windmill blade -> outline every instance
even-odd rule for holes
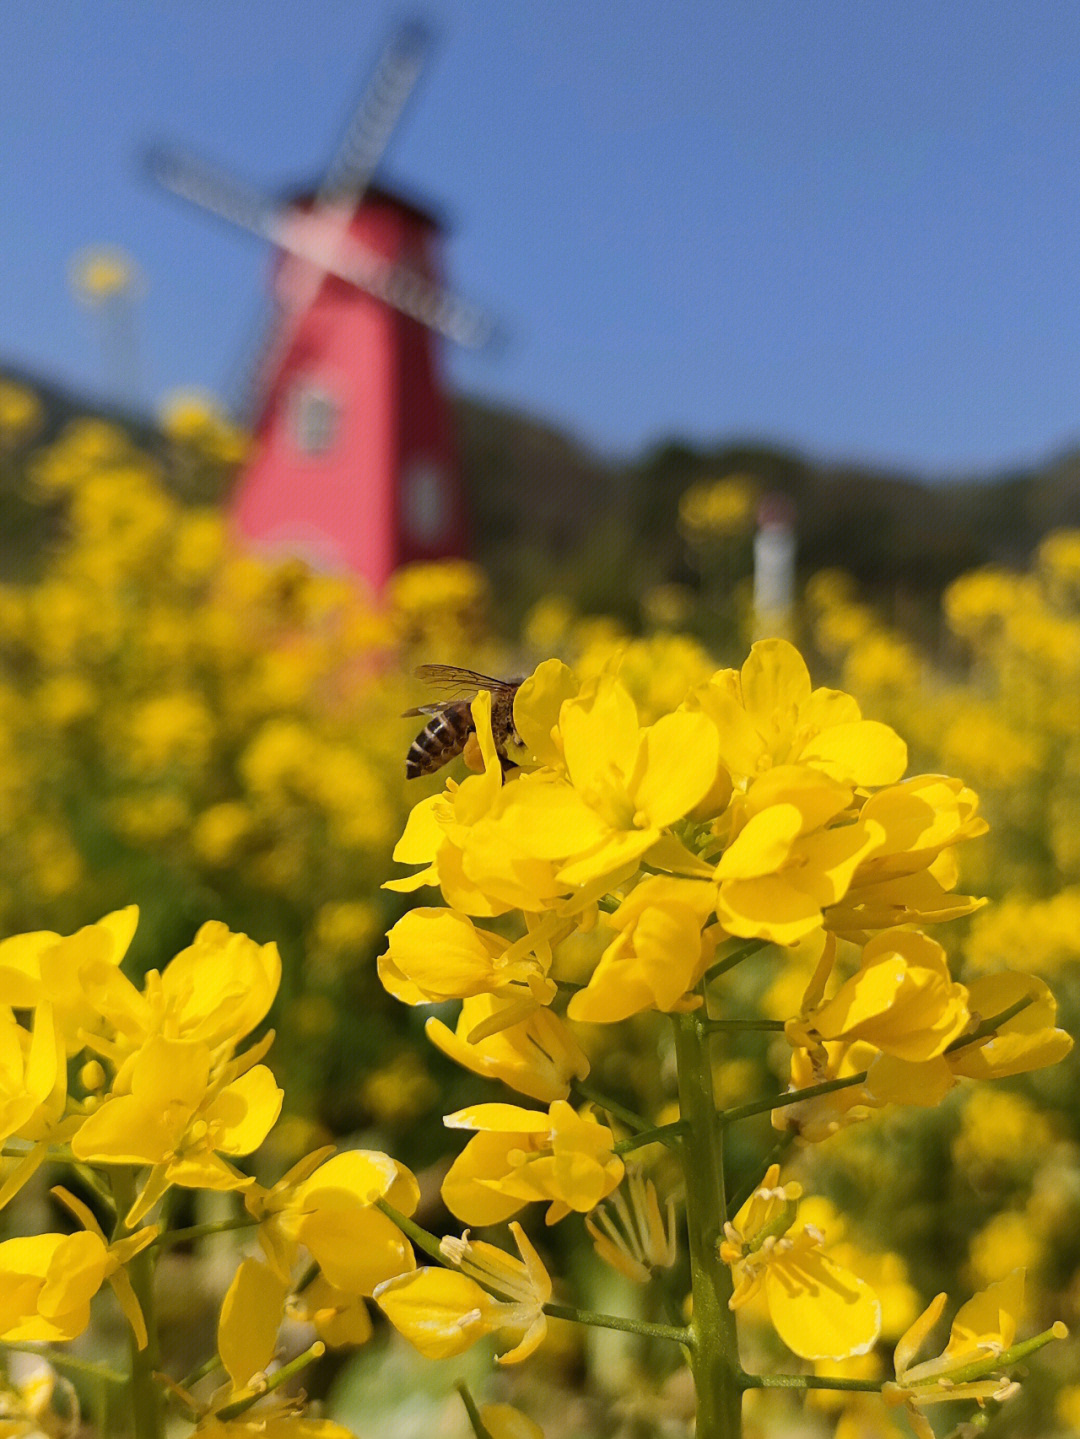
[[[160,184],[182,198],[232,223],[265,239],[273,239],[277,204],[218,169],[183,151],[159,147],[147,152],[146,163],[150,174]]]
[[[493,324],[485,312],[477,306],[457,296],[418,272],[399,265],[392,265],[373,257],[374,263],[341,266],[341,275],[386,304],[457,344],[470,349],[481,349],[493,336]]]
[[[362,198],[386,149],[391,134],[417,81],[430,46],[430,33],[421,23],[411,23],[397,32],[380,59],[374,75],[348,125],[343,139],[328,169],[318,192],[318,203],[348,200],[354,208]]]
[[[492,336],[494,328],[490,319],[481,308],[457,296],[419,272],[389,261],[347,236],[341,236],[335,231],[321,233],[298,231],[294,224],[284,223],[273,232],[274,243],[284,252],[309,263],[312,275],[331,275],[363,290],[384,303],[458,344],[468,348],[481,348]]]
[[[309,261],[308,269],[295,278],[293,290],[285,303],[278,305],[273,323],[260,345],[244,405],[252,419],[263,409],[273,377],[296,337],[301,318],[318,293],[326,273],[338,273],[329,262],[344,241],[391,134],[418,79],[428,47],[428,32],[416,23],[400,29],[377,64],[376,71],[346,129],[345,136],[318,189],[313,210],[321,214],[324,231],[320,253],[304,253],[294,240],[292,223],[280,211],[264,213],[261,232],[283,251]]]

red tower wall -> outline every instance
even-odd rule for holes
[[[290,342],[281,350],[256,429],[251,458],[234,494],[233,517],[236,530],[253,548],[301,556],[320,569],[354,571],[378,591],[395,567],[410,559],[456,556],[465,553],[466,521],[448,405],[437,379],[431,332],[337,278],[327,276],[293,321]],[[369,250],[433,277],[433,248],[437,233],[431,221],[408,206],[381,196],[365,203],[351,222],[350,233]],[[275,283],[285,291],[302,292],[307,267],[287,256],[279,263]],[[295,217],[300,227],[318,224],[318,218],[299,208]]]

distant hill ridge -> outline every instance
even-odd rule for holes
[[[610,462],[544,420],[478,399],[461,397],[455,403],[462,465],[473,508],[476,555],[492,575],[495,591],[518,614],[542,592],[562,589],[585,610],[612,611],[634,619],[633,594],[667,579],[694,583],[675,524],[679,496],[691,482],[735,473],[754,475],[764,489],[783,491],[796,504],[800,569],[807,571],[838,564],[852,572],[868,592],[903,592],[929,602],[957,572],[990,562],[1023,565],[1043,534],[1056,527],[1080,525],[1080,448],[1072,448],[1040,464],[962,481],[923,482],[916,476],[886,471],[865,464],[826,462],[761,441],[694,446],[672,439],[627,462]],[[49,443],[74,418],[93,415],[119,424],[152,453],[164,443],[151,419],[86,399],[16,367],[0,365],[0,376],[30,386],[43,402],[46,420],[33,445]],[[27,506],[16,493],[10,464],[2,480],[5,522],[0,527],[0,567],[9,577],[50,528],[39,506]]]

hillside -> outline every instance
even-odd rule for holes
[[[703,448],[667,441],[627,463],[612,464],[560,430],[534,417],[473,398],[458,398],[455,406],[463,468],[473,505],[476,556],[489,572],[500,604],[510,624],[542,593],[561,590],[583,610],[613,612],[632,622],[637,618],[637,596],[657,583],[674,580],[694,586],[699,580],[675,526],[679,497],[692,482],[738,473],[755,477],[761,489],[784,492],[796,506],[800,569],[806,573],[834,564],[846,568],[879,601],[931,604],[954,574],[985,562],[1021,563],[1047,529],[1080,523],[1080,450],[1073,449],[1030,468],[966,481],[923,483],[918,476],[827,462],[761,442],[727,442]],[[61,519],[56,508],[28,502],[20,480],[25,452],[0,451],[4,523],[0,529],[0,579],[26,574]],[[163,440],[147,418],[107,409],[30,375],[0,366],[0,374],[34,389],[44,404],[44,420],[32,448],[51,442],[72,419],[93,414],[122,424],[140,445],[159,453]]]

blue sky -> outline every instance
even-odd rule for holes
[[[1080,437],[1080,5],[1029,0],[980,0],[979,5],[849,0],[432,0],[423,11],[440,36],[424,79],[392,143],[383,173],[443,208],[455,223],[445,257],[455,287],[491,307],[510,339],[493,354],[446,354],[452,383],[552,420],[609,454],[624,455],[673,435],[699,441],[759,437],[819,454],[953,474],[1038,461]],[[66,287],[70,257],[90,243],[115,243],[133,255],[147,278],[139,325],[145,400],[181,385],[224,392],[262,308],[267,255],[260,245],[158,192],[141,175],[136,156],[149,141],[173,139],[275,192],[316,177],[403,7],[374,0],[43,0],[0,5],[0,356],[92,393],[102,385],[99,336]]]

